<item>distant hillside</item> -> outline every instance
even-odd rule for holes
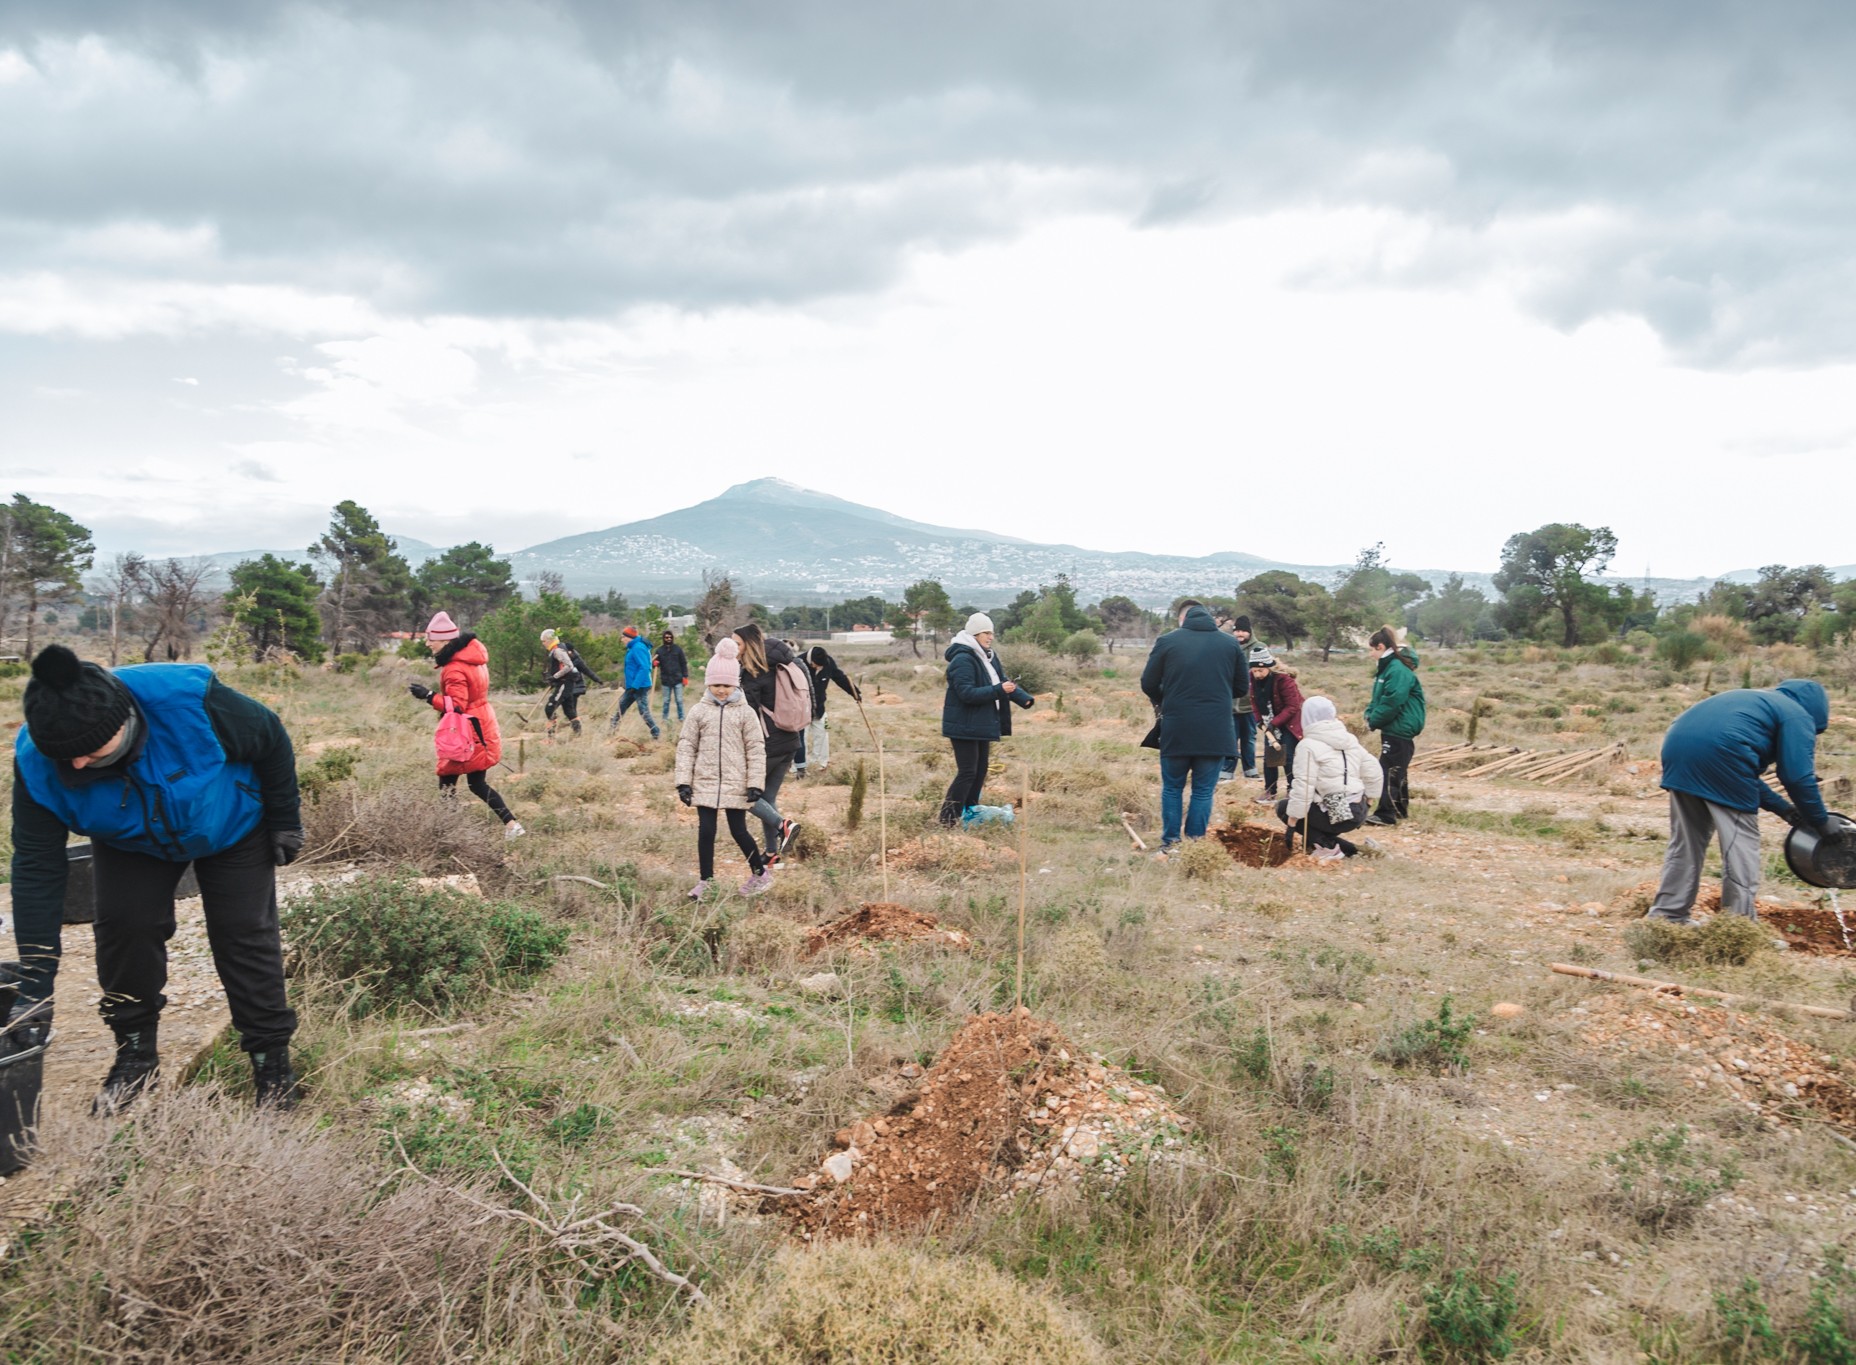
[[[258,559],[267,553],[288,561],[307,562],[310,558],[305,545],[293,548],[264,550],[256,549],[213,553],[190,557],[190,562],[205,562],[224,572],[245,561]],[[407,537],[396,537],[398,550],[415,570],[426,560],[443,553],[446,547],[436,547],[422,541]]]

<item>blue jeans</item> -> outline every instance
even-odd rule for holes
[[[684,720],[683,684],[661,684],[661,690],[663,694],[662,715],[665,720],[669,719],[672,700],[674,697],[678,721]]]
[[[659,729],[651,713],[650,698],[650,687],[627,687],[622,693],[618,709],[614,712],[609,727],[609,732],[616,732],[626,710],[635,704],[654,738],[659,737]]]
[[[1243,771],[1248,775],[1256,771],[1256,739],[1257,727],[1254,713],[1242,712],[1235,715]],[[1239,758],[1225,758],[1222,763],[1222,771],[1227,774],[1237,773]]]
[[[1185,788],[1190,776],[1192,792],[1189,808],[1185,811],[1185,836],[1191,838],[1203,837],[1208,827],[1212,811],[1214,792],[1223,764],[1221,757],[1179,756],[1162,755],[1160,761],[1162,785],[1162,847],[1169,847],[1180,842],[1182,807]]]

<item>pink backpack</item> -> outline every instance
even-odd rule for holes
[[[474,753],[477,741],[475,728],[466,712],[459,710],[453,700],[446,696],[445,708],[435,732],[434,739],[437,756],[441,762],[459,764],[469,762]]]
[[[779,730],[790,733],[803,732],[812,721],[812,697],[810,681],[804,664],[793,660],[774,669],[774,704],[769,715],[772,724]]]

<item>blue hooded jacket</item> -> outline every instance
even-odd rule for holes
[[[651,647],[641,635],[631,637],[626,647],[624,662],[624,684],[627,689],[649,689],[652,685],[653,660]]]
[[[1768,690],[1734,690],[1712,696],[1688,708],[1671,725],[1662,747],[1662,788],[1691,794],[1732,810],[1753,811],[1762,808],[1788,818],[1791,808],[1761,780],[1761,773],[1776,764],[1777,776],[1803,819],[1818,827],[1829,819],[1814,770],[1815,741],[1829,726],[1829,701],[1823,686],[1812,680],[1792,679]]]

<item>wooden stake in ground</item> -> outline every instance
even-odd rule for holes
[[[886,768],[882,743],[867,715],[860,696],[853,698],[877,752],[879,773],[879,802],[880,860],[884,902],[890,901],[889,881],[887,866],[887,831]]]
[[[1028,764],[1024,773],[1023,794],[1018,815],[1020,866],[1020,900],[1017,930],[1017,959],[1014,1010],[1014,1019],[1021,1018],[1019,1012],[1022,1008],[1026,933],[1026,911],[1028,891],[1028,878],[1027,823],[1030,787],[1030,769]]]
[[[1750,1007],[1791,1009],[1811,1016],[1842,1020],[1856,1018],[1851,1011],[1830,1007],[1790,1003],[1743,996],[1665,981],[1568,964],[1554,963],[1549,968],[1555,973],[1598,980],[1647,989],[1676,997],[1695,996]]]

